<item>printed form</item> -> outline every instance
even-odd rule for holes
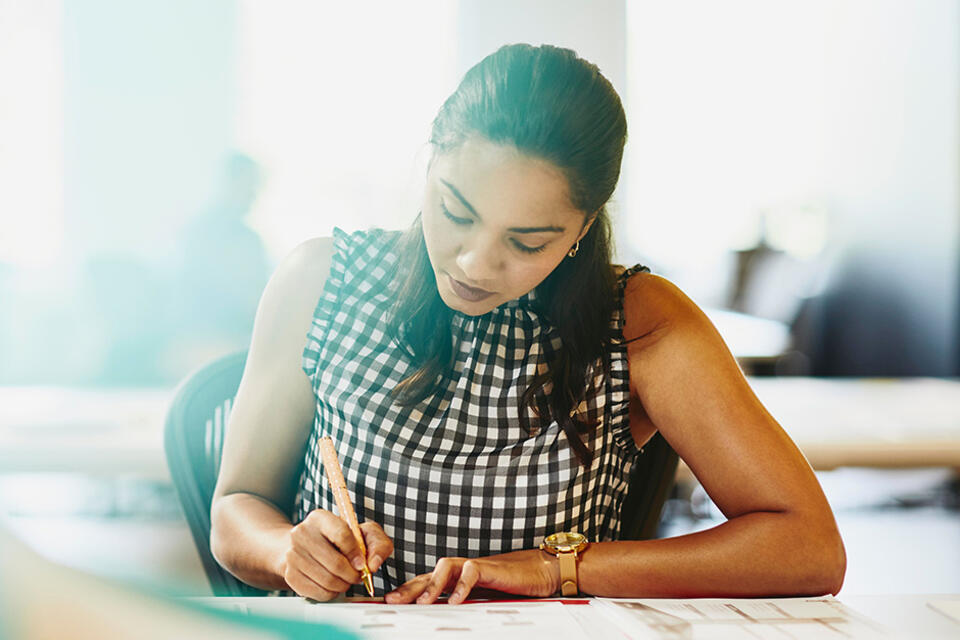
[[[474,603],[451,606],[445,604],[392,606],[374,603],[370,604],[352,603],[347,604],[325,603],[310,607],[306,615],[306,621],[338,624],[355,632],[366,638],[399,640],[407,638],[421,640],[426,637],[461,638],[495,638],[499,640],[529,640],[540,637],[570,640],[590,637],[567,610],[571,608],[589,608],[588,605],[564,605],[558,602],[512,602],[508,603]]]
[[[296,598],[213,598],[217,605],[247,613],[289,616],[299,620],[337,624],[365,638],[399,640],[410,638],[494,638],[498,640],[570,640],[582,638],[628,640],[768,639],[789,640],[850,640],[890,637],[886,629],[830,596],[811,598],[707,599],[633,599],[591,598],[577,604],[564,604],[558,601],[478,602],[453,606],[445,604],[419,605],[391,605],[375,602],[342,602],[314,603]]]
[[[695,640],[706,638],[722,640],[736,638],[792,640],[834,640],[884,637],[885,633],[882,627],[848,608],[832,597],[812,598],[740,599],[697,599],[693,600],[653,599],[616,599],[598,598],[591,605],[608,609],[615,615],[626,638],[633,640],[658,639],[676,639]]]

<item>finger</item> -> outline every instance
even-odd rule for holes
[[[298,595],[316,600],[321,602],[333,599],[337,594],[326,589],[312,580],[312,579],[297,568],[288,566],[288,570],[285,579],[288,584]]]
[[[380,567],[385,559],[392,555],[394,548],[393,541],[388,537],[379,524],[372,522],[363,522],[360,526],[367,549],[367,558],[368,566],[371,572],[376,572]]]
[[[403,584],[395,590],[386,594],[385,599],[389,604],[407,604],[411,602],[415,599],[422,593],[429,581],[431,574],[421,574]]]
[[[323,516],[319,516],[320,528],[325,537],[346,557],[351,565],[357,570],[362,570],[365,561],[356,537],[351,529],[343,519],[328,511],[322,511]]]
[[[417,597],[417,604],[433,604],[451,580],[456,578],[456,574],[458,562],[450,558],[441,558],[437,563],[423,592]]]
[[[288,554],[287,561],[288,566],[292,565],[296,569],[310,578],[316,583],[323,588],[336,593],[340,593],[346,591],[352,585],[330,571],[312,557],[294,549]]]
[[[350,584],[356,584],[360,579],[360,574],[338,548],[333,545],[319,528],[320,524],[319,520],[314,520],[311,526],[307,526],[303,522],[291,531],[292,548],[303,555],[311,557],[318,563],[336,576]]]
[[[342,554],[338,548],[331,544],[328,540],[322,538],[315,541],[311,553],[322,566],[341,579],[351,584],[357,584],[361,579],[361,575],[360,571],[356,570],[347,557]]]
[[[459,604],[465,600],[480,579],[480,568],[478,564],[468,559],[461,567],[459,579],[453,590],[451,595],[448,599],[448,604]]]

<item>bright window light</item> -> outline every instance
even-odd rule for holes
[[[827,150],[825,115],[830,103],[827,86],[829,2],[770,3],[764,0],[684,0],[677,2],[627,2],[628,143],[625,162],[625,178],[630,181],[631,219],[621,222],[629,244],[711,303],[707,292],[723,291],[718,278],[732,250],[750,248],[759,238],[763,218],[783,210],[822,210],[827,187],[823,161]],[[802,249],[806,255],[823,232],[819,227],[802,233],[809,237]]]
[[[0,0],[0,177],[2,196],[0,208],[0,262],[19,267],[47,267],[57,261],[63,248],[63,87],[62,12],[60,0],[37,0],[29,2]]]
[[[402,229],[414,219],[430,124],[443,101],[455,87],[456,3],[443,0],[421,0],[398,3],[241,2],[238,32],[238,93],[236,129],[239,148],[264,166],[265,180],[249,223],[260,232],[271,254],[278,257],[309,236],[330,235],[333,225],[351,229],[379,226]]]

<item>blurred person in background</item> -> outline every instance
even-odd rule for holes
[[[248,346],[259,297],[269,277],[270,266],[263,240],[246,222],[260,190],[263,172],[257,162],[244,153],[234,152],[226,158],[221,182],[211,206],[185,226],[179,238],[179,267],[172,296],[179,319],[167,345],[164,367],[180,375],[211,358]]]

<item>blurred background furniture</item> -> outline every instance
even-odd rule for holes
[[[750,386],[818,470],[845,466],[914,467],[960,467],[960,380],[934,378],[858,378],[748,377]],[[0,387],[0,473],[29,472],[76,472],[110,475],[132,475],[165,482],[171,477],[163,454],[162,424],[174,394],[162,389],[81,390],[53,387]]]
[[[219,468],[225,432],[234,398],[240,383],[245,363],[247,352],[243,351],[221,357],[193,372],[177,387],[167,415],[164,430],[164,440],[166,456],[173,482],[205,572],[216,596],[245,596],[264,595],[268,593],[243,583],[219,565],[210,551],[210,508]]]
[[[792,377],[750,377],[749,383],[760,400],[799,447],[815,470],[827,470],[843,467],[899,468],[948,467],[960,472],[960,381],[935,378],[875,379]],[[678,472],[682,480],[692,480],[689,469],[681,462]]]
[[[644,540],[656,538],[660,526],[665,504],[674,487],[679,458],[677,454],[660,433],[656,433],[644,447],[640,456],[632,469],[628,492],[621,511],[621,540]]]
[[[173,396],[168,390],[92,390],[0,387],[0,501],[11,516],[11,525],[47,557],[90,571],[122,577],[149,575],[179,584],[184,594],[208,594],[211,581],[199,558],[195,533],[184,519],[163,454],[163,424]],[[818,473],[837,514],[851,554],[851,584],[862,593],[867,584],[890,592],[903,591],[901,575],[924,576],[915,584],[951,591],[960,590],[947,568],[954,557],[960,563],[960,545],[945,545],[945,540],[960,540],[960,518],[948,509],[927,507],[904,514],[865,511],[879,493],[914,492],[910,480],[921,466],[938,475],[941,470],[960,468],[960,381],[941,379],[833,379],[754,377],[748,379],[759,397],[798,444]],[[716,520],[683,520],[690,508],[679,514],[670,499],[661,518],[660,535],[683,533]],[[883,549],[863,548],[867,544],[879,545],[877,526],[890,535],[909,535],[914,541],[894,559]],[[218,437],[216,402],[214,398],[194,447],[207,446],[207,421],[211,419],[210,446]],[[677,491],[686,491],[685,498],[697,487],[682,461],[677,469]],[[835,467],[844,479],[842,495],[829,486]],[[222,402],[233,395],[225,389]],[[882,476],[878,466],[892,471]]]

